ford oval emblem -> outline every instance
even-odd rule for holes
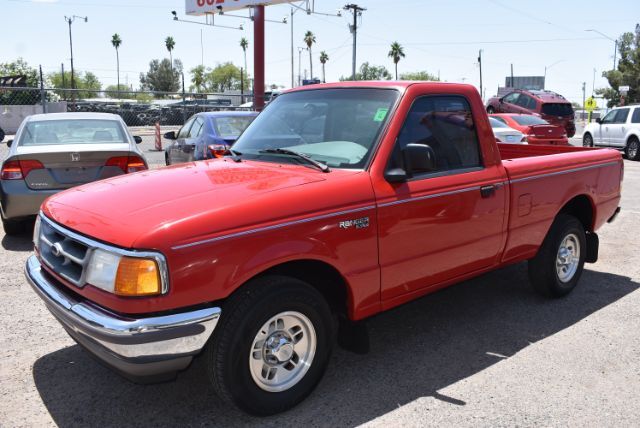
[[[60,243],[61,242],[55,242],[51,247],[51,254],[56,257],[60,257],[63,251],[62,246]]]

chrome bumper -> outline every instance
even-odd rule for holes
[[[57,290],[43,274],[41,264],[35,256],[30,256],[25,267],[25,275],[35,292],[43,299],[49,310],[75,340],[105,363],[133,380],[163,380],[188,366],[194,356],[201,351],[215,328],[222,310],[218,307],[203,309],[164,316],[144,318],[127,318],[112,313],[86,302],[78,302]]]

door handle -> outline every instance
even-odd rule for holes
[[[487,185],[485,186],[481,186],[480,189],[481,197],[484,198],[488,198],[494,194],[496,189],[496,185]]]

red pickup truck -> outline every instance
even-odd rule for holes
[[[321,379],[334,343],[362,352],[368,345],[363,319],[463,280],[509,264],[528,260],[533,288],[548,296],[564,296],[576,286],[585,262],[596,262],[598,249],[597,229],[618,213],[624,162],[616,150],[575,147],[496,144],[480,95],[471,85],[410,82],[355,82],[312,86],[283,93],[260,114],[225,157],[136,173],[81,186],[53,196],[43,204],[34,232],[35,253],[27,262],[26,275],[34,290],[76,341],[125,376],[145,380],[174,375],[202,353],[211,383],[221,398],[253,414],[266,415],[284,411],[304,399]]]

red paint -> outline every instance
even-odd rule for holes
[[[251,278],[272,267],[294,260],[314,260],[333,266],[347,282],[349,315],[354,319],[364,318],[461,280],[504,265],[533,257],[559,210],[577,195],[587,198],[595,213],[590,230],[596,230],[612,215],[619,202],[622,160],[618,151],[560,146],[496,144],[481,100],[473,87],[459,84],[392,82],[360,82],[316,85],[311,90],[340,87],[395,87],[403,93],[367,171],[335,169],[326,174],[305,166],[251,161],[236,163],[226,157],[126,175],[74,188],[51,197],[43,206],[45,214],[61,224],[87,236],[126,248],[160,250],[167,258],[170,275],[170,291],[166,296],[149,298],[121,298],[88,286],[75,292],[114,311],[125,313],[160,312],[224,299]],[[408,111],[416,97],[428,94],[458,94],[469,100],[480,142],[484,169],[476,171],[390,185],[383,177],[388,158]],[[369,227],[341,229],[340,222],[369,217]],[[478,187],[498,183],[494,195],[482,199]],[[194,247],[174,248],[203,240],[210,241]]]

